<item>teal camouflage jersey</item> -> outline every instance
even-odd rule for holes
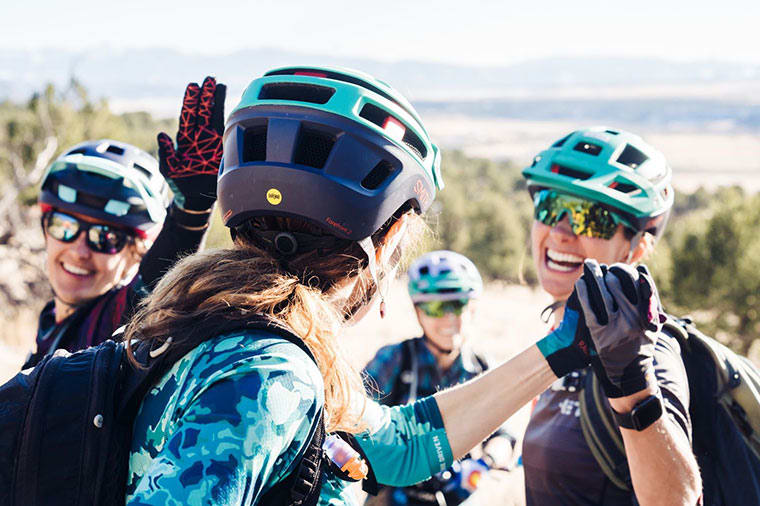
[[[202,505],[254,505],[275,484],[290,473],[297,457],[306,445],[314,418],[323,404],[323,380],[314,362],[296,345],[261,331],[248,331],[214,338],[201,344],[178,362],[146,396],[135,421],[126,500],[130,504]],[[392,485],[407,485],[423,479],[451,465],[452,455],[436,402],[429,398],[407,407],[390,409],[371,403],[365,413],[371,432],[357,438],[380,482]],[[357,504],[346,483],[329,473],[325,478],[319,504],[344,505]]]

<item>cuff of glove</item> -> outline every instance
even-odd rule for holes
[[[595,373],[599,379],[605,394],[608,398],[618,398],[632,395],[648,388],[657,382],[653,370],[645,370],[640,373],[633,375],[628,375],[613,382],[607,375],[601,364],[592,364]]]
[[[588,358],[579,350],[573,347],[567,347],[559,348],[556,343],[551,334],[550,335],[538,341],[536,345],[544,356],[553,372],[558,378],[562,378],[569,373],[575,370],[583,368],[588,365]]]
[[[187,230],[199,231],[208,228],[212,209],[202,211],[198,211],[183,209],[174,204],[169,207],[169,214],[176,224]]]

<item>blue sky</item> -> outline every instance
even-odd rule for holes
[[[0,19],[0,48],[9,49],[52,47],[71,49],[102,48],[167,47],[219,55],[243,48],[273,47],[313,53],[358,56],[391,61],[406,59],[483,65],[506,64],[528,59],[551,56],[595,56],[600,55],[655,56],[679,60],[707,59],[760,62],[760,0],[701,1],[663,0],[569,2],[557,0],[512,2],[492,0],[388,1],[384,2],[311,0],[210,1],[188,0],[66,1],[5,1]]]

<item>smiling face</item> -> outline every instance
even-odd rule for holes
[[[122,281],[139,261],[135,245],[131,242],[116,254],[107,254],[94,252],[87,246],[84,233],[80,232],[77,238],[69,243],[56,240],[45,233],[46,249],[46,272],[56,297],[56,316],[59,320],[64,318],[76,307],[105,293]],[[76,217],[84,221],[91,221],[80,215]]]
[[[587,258],[592,258],[602,263],[625,262],[628,256],[630,248],[630,241],[625,235],[623,226],[619,225],[615,234],[610,240],[573,235],[567,216],[551,228],[535,220],[531,232],[532,253],[539,281],[546,292],[552,295],[555,300],[566,300],[572,292],[575,282],[582,274],[583,261]],[[633,255],[634,260],[641,256],[638,250]]]
[[[456,351],[461,348],[465,340],[465,334],[463,330],[470,322],[474,313],[475,303],[470,301],[459,316],[453,313],[447,313],[440,317],[431,317],[427,315],[419,308],[414,307],[420,324],[426,337],[436,346],[441,350],[447,350]]]

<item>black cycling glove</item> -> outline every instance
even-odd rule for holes
[[[653,357],[655,342],[665,320],[655,285],[647,268],[642,265],[635,268],[627,264],[614,264],[608,268],[599,265],[595,260],[587,259],[584,263],[584,274],[574,285],[595,350],[591,363],[608,397],[613,398],[627,396],[645,389],[654,378]]]

